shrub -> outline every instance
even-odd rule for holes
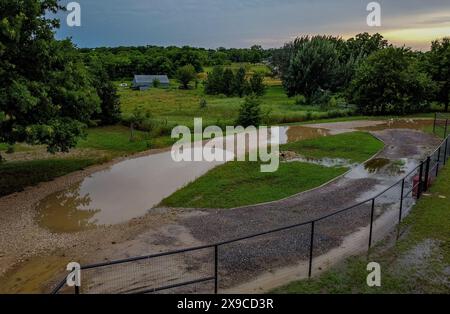
[[[261,112],[261,107],[260,100],[255,96],[248,96],[245,100],[239,110],[239,115],[237,120],[237,124],[243,126],[243,127],[254,126],[256,127],[260,125],[262,119]]]

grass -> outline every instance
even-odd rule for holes
[[[79,141],[77,148],[85,148],[101,150],[109,152],[111,156],[132,154],[153,148],[159,148],[169,146],[172,142],[169,136],[164,137],[152,138],[145,132],[135,131],[134,140],[130,142],[130,129],[124,126],[109,126],[105,127],[92,128],[88,130],[88,134],[86,138]]]
[[[271,201],[281,199],[318,186],[344,173],[348,168],[336,167],[328,168],[322,166],[299,162],[281,163],[278,171],[271,173],[260,173],[260,162],[229,162],[210,171],[206,174],[162,201],[162,205],[173,207],[218,208],[229,208]],[[282,146],[282,150],[292,147],[308,157],[321,157],[325,156],[347,158],[353,161],[359,161],[366,160],[382,148],[383,144],[367,133],[359,132],[352,134],[345,134],[308,140]]]
[[[368,262],[365,257],[352,257],[345,262],[327,271],[317,278],[295,282],[272,291],[276,293],[450,293],[450,288],[448,284],[448,265],[450,265],[450,167],[446,167],[430,190],[429,195],[422,198],[402,224],[402,230],[406,230],[404,236],[394,245],[386,241],[376,246],[370,257],[370,261],[378,262],[381,266],[381,273],[382,277],[381,286],[371,288],[366,285],[366,278],[368,274],[366,267]],[[416,255],[425,248],[430,250],[429,254]]]
[[[83,169],[100,161],[96,159],[77,159],[73,158],[63,159],[58,159],[54,159],[12,162],[0,163],[0,196],[2,196],[21,191],[27,186],[37,185],[40,182],[50,181],[55,178],[69,173],[75,171]]]
[[[368,133],[362,132],[355,132],[351,133],[347,133],[315,139],[308,140],[291,143],[282,146],[282,149],[296,152],[306,157],[317,158],[329,157],[330,158],[340,158],[347,159],[354,162],[363,162],[383,148],[383,144]]]
[[[296,162],[280,164],[278,171],[271,173],[260,173],[260,162],[230,162],[212,170],[197,180],[162,201],[162,205],[175,207],[196,208],[229,208],[276,200],[320,185],[345,172],[347,168],[328,168],[316,165]]]

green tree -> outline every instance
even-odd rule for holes
[[[221,94],[224,89],[223,86],[223,80],[224,72],[223,67],[219,66],[215,66],[212,71],[213,72],[209,73],[205,82],[205,93],[211,95]]]
[[[314,93],[321,89],[326,90],[330,90],[334,89],[335,85],[336,74],[340,66],[339,61],[339,54],[336,46],[336,42],[326,37],[317,36],[307,40],[301,41],[298,45],[297,51],[294,53],[287,71],[283,75],[283,85],[289,96],[294,96],[300,94],[304,95],[309,101]]]
[[[256,95],[259,96],[265,95],[264,94],[266,90],[266,87],[264,83],[264,74],[257,72],[250,78],[250,91]]]
[[[246,72],[245,68],[241,67],[240,67],[236,74],[234,78],[233,86],[234,94],[238,95],[241,98],[246,94],[248,86],[247,85],[246,76]]]
[[[450,36],[445,38],[432,42],[431,51],[427,55],[427,68],[432,78],[437,84],[438,89],[436,95],[435,100],[443,103],[445,107],[445,111],[448,111],[449,107],[450,93]]]
[[[357,105],[361,113],[366,114],[378,115],[387,114],[404,114],[422,111],[428,105],[427,101],[431,98],[435,89],[435,85],[431,79],[427,74],[420,70],[420,65],[416,56],[407,49],[390,47],[378,51],[369,56],[358,68],[349,89],[350,97],[351,101]]]
[[[188,64],[179,68],[177,72],[177,78],[180,82],[182,84],[182,88],[184,89],[188,89],[189,87],[189,83],[195,79],[196,77],[196,73],[195,69],[192,65]]]
[[[0,4],[0,117],[0,142],[14,143],[20,141],[36,144],[46,144],[50,152],[66,151],[75,146],[78,138],[83,135],[83,128],[94,113],[100,110],[100,102],[87,70],[82,62],[78,52],[69,40],[59,41],[54,40],[54,29],[59,26],[59,20],[47,18],[47,13],[51,12],[55,13],[60,9],[56,0],[30,0],[26,1],[4,0]]]
[[[117,90],[114,84],[110,79],[108,73],[99,58],[95,56],[90,56],[86,61],[93,78],[93,85],[96,89],[98,95],[100,99],[100,112],[94,114],[92,118],[100,121],[101,125],[112,125],[118,123],[121,118],[120,98],[117,93]]]
[[[236,124],[244,127],[253,126],[258,127],[261,123],[262,117],[261,108],[261,104],[259,98],[254,95],[247,97],[242,105],[239,110],[239,114]]]
[[[228,69],[225,69],[222,80],[222,86],[223,88],[221,92],[227,96],[232,96],[234,92],[233,87],[234,79],[234,75],[231,69],[227,68]]]

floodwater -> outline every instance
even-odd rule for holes
[[[180,162],[174,162],[170,151],[127,160],[116,164],[105,170],[95,173],[78,183],[63,191],[55,193],[42,200],[38,206],[38,221],[40,225],[54,232],[74,232],[94,228],[100,225],[110,225],[125,222],[144,215],[152,208],[160,203],[163,199],[220,164],[234,159],[234,155],[228,151],[219,149],[220,152],[225,154],[225,161],[221,162],[216,161],[212,162],[201,161],[193,162],[184,161]],[[303,139],[320,137],[328,134],[326,130],[296,126],[292,127],[280,127],[279,142],[282,144]],[[246,149],[250,151],[266,145],[271,141],[270,137],[265,141],[248,141]],[[231,141],[238,142],[234,136],[227,136],[225,140],[225,149]],[[215,143],[222,139],[216,138]]]

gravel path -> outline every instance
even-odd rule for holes
[[[265,204],[225,210],[207,210],[207,215],[183,219],[182,224],[200,241],[208,243],[236,238],[318,218],[354,204],[358,198],[367,199],[400,178],[392,178],[392,174],[385,177],[382,173],[377,173],[365,178],[357,178],[352,172],[320,188],[297,195],[283,200]],[[245,281],[264,271],[270,271],[307,257],[309,253],[310,226],[302,226],[294,229],[239,242],[221,247],[220,261],[221,269],[221,287],[225,288]],[[327,251],[341,243],[344,237],[367,225],[370,220],[370,212],[371,204],[368,203],[320,222],[316,225],[315,253],[319,254]],[[385,143],[385,149],[375,157],[396,160],[402,158],[419,159],[439,144],[439,140],[432,136],[413,130],[386,130],[373,133]],[[381,207],[377,215],[382,213]]]

